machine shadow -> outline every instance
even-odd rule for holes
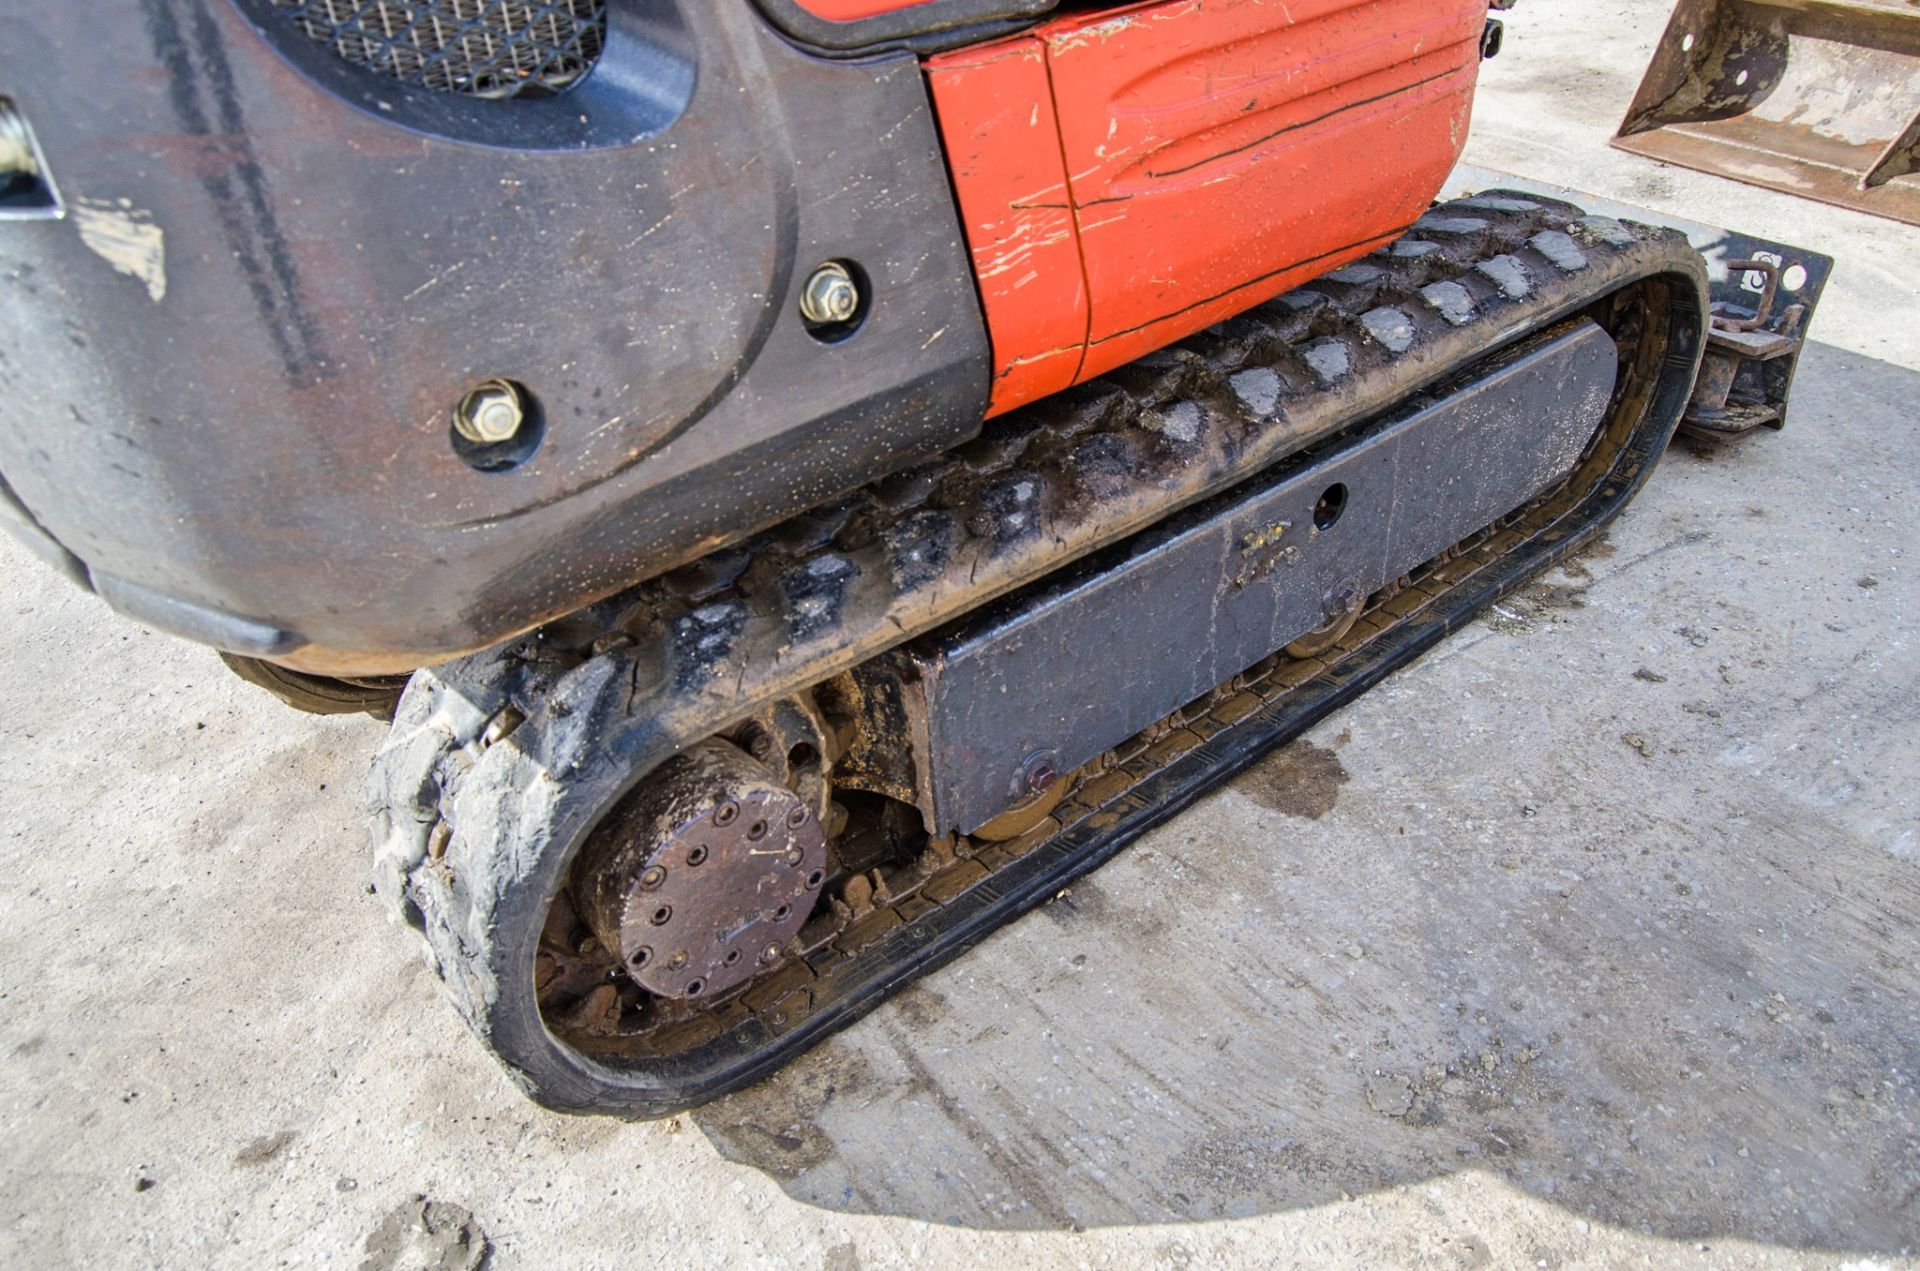
[[[1563,704],[1478,719],[1441,707],[1462,684],[1500,677],[1502,699],[1525,706],[1570,691],[1564,653],[1537,655],[1477,624],[1416,667],[1249,771],[1036,912],[760,1085],[692,1115],[725,1157],[760,1168],[806,1204],[985,1229],[1055,1229],[1232,1218],[1303,1207],[1462,1170],[1483,1170],[1580,1215],[1673,1238],[1740,1237],[1790,1247],[1892,1252],[1920,1243],[1920,1026],[1920,881],[1881,841],[1762,782],[1715,774],[1728,718],[1780,711],[1778,684],[1675,681],[1660,763],[1621,746],[1621,729]],[[1794,426],[1768,452],[1675,453],[1615,538],[1651,541],[1724,502],[1732,551],[1754,464],[1799,467],[1807,481],[1860,459],[1818,437],[1824,421],[1920,398],[1920,374],[1817,345],[1808,351]],[[1920,676],[1908,669],[1875,682],[1888,721],[1920,717]],[[1575,564],[1576,578],[1631,567],[1631,543]],[[1571,692],[1604,695],[1625,673],[1612,667],[1604,686],[1573,681]]]

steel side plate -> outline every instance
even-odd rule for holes
[[[1534,497],[1570,472],[1606,411],[1618,370],[1615,345],[1599,327],[1582,319],[1521,347],[1444,396],[1422,396],[1339,447],[1288,463],[910,647],[931,755],[932,795],[938,828],[972,830],[1028,796],[1034,770],[1070,771],[1337,616],[1354,603]]]

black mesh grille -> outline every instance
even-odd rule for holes
[[[489,98],[552,94],[567,88],[591,70],[603,46],[606,0],[272,0],[308,36],[327,45],[343,59],[397,79],[433,90]]]

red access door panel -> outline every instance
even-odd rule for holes
[[[1163,0],[1049,22],[1014,38],[930,58],[928,70],[982,290],[997,367],[994,413],[1135,359],[1393,240],[1424,212],[1457,160],[1466,136],[1487,0]],[[1072,375],[1060,374],[1062,318],[1045,312],[1070,290],[1051,274],[1077,260],[1086,298]],[[1044,274],[996,268],[1022,240],[1048,245]],[[1057,165],[1036,152],[1035,125],[1050,116],[1059,146]],[[1032,69],[1018,101],[1005,61],[1016,49]],[[1054,369],[1048,376],[1029,373],[1037,357]],[[1057,241],[1064,222],[1071,256]]]

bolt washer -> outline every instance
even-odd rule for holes
[[[819,325],[831,325],[849,322],[857,315],[860,301],[858,284],[849,271],[838,262],[827,262],[816,269],[805,282],[801,299],[801,311],[807,321]]]
[[[469,441],[481,445],[495,445],[514,439],[525,420],[525,406],[519,389],[505,380],[491,379],[478,384],[464,396],[456,410],[454,419],[456,430]]]
[[[767,967],[766,949],[782,950],[803,926],[820,894],[826,866],[825,839],[817,817],[768,771],[729,743],[710,739],[664,765],[603,822],[585,848],[575,882],[577,907],[603,945],[618,952],[625,972],[643,988],[665,998],[706,1000],[735,988]]]

